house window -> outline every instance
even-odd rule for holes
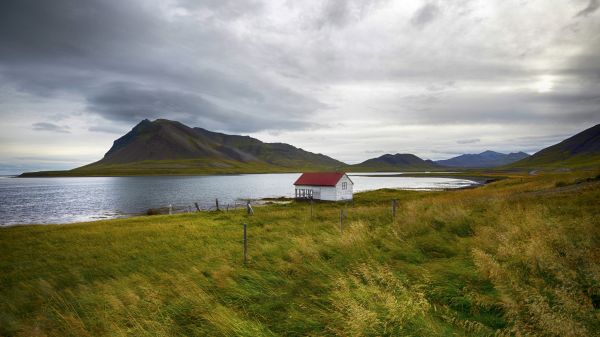
[[[342,190],[346,190],[347,188],[347,182],[342,182]]]

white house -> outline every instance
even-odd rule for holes
[[[309,199],[334,201],[347,200],[352,200],[353,196],[353,183],[350,179],[347,174],[339,172],[317,172],[313,173],[304,173],[295,181],[295,197],[299,199]]]

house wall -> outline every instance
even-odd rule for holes
[[[333,201],[337,201],[337,198],[336,187],[330,186],[328,187],[324,186],[322,187],[321,188],[321,196],[320,200],[326,200]]]
[[[353,196],[353,184],[346,174],[338,181],[338,182],[335,189],[336,193],[336,197],[335,200],[352,200]],[[346,190],[341,189],[344,182],[348,185],[347,186]]]

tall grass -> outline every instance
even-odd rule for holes
[[[0,336],[188,336],[192,335],[241,336],[301,335],[476,336],[526,335],[547,336],[595,336],[599,332],[600,189],[597,181],[585,179],[597,176],[598,172],[578,172],[552,175],[513,177],[478,189],[442,192],[419,192],[384,190],[357,194],[354,202],[344,205],[347,214],[343,235],[339,228],[339,204],[315,203],[315,215],[310,218],[310,205],[304,202],[257,208],[251,218],[241,210],[132,218],[72,225],[11,227],[0,229]],[[249,223],[249,263],[242,265],[242,223]],[[399,199],[398,216],[391,219],[390,199]]]

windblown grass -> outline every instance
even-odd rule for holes
[[[598,336],[600,296],[600,187],[595,171],[509,178],[477,189],[442,192],[420,192],[385,190],[357,194],[350,204],[315,203],[315,217],[310,218],[309,204],[301,202],[256,208],[254,217],[246,216],[242,210],[133,218],[70,225],[13,227],[0,229],[0,336],[188,336],[192,335],[251,336],[297,335],[482,336],[519,335],[554,336]],[[249,263],[242,265],[242,223],[249,223]],[[399,199],[398,216],[391,220],[390,199]],[[340,234],[339,206],[345,207],[347,216]]]

